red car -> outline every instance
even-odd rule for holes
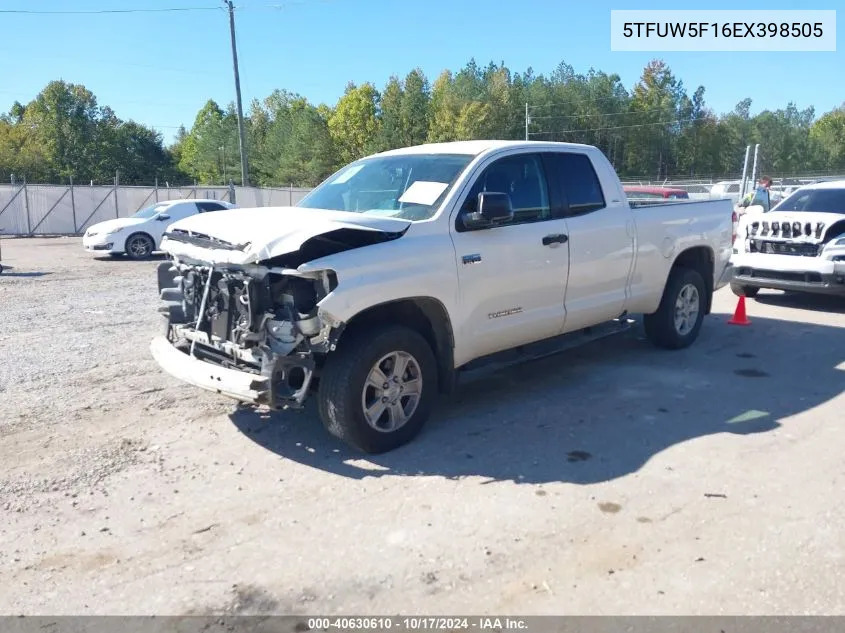
[[[628,198],[632,200],[659,199],[689,199],[689,195],[687,191],[682,189],[665,187],[625,185],[623,188]]]

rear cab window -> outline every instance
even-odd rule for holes
[[[227,207],[219,203],[211,202],[196,202],[196,204],[200,213],[215,211],[223,210],[227,208]]]
[[[586,214],[607,207],[600,179],[588,154],[573,152],[551,152],[544,155],[549,182],[555,186],[565,205],[564,213],[569,216]]]

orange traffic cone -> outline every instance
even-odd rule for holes
[[[728,324],[746,326],[752,323],[747,319],[745,296],[740,296],[738,302],[734,315],[728,322]]]

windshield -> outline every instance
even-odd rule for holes
[[[366,158],[349,164],[322,183],[298,203],[297,207],[334,210],[381,215],[415,221],[430,219],[456,179],[474,157],[469,155],[433,154],[404,154]]]
[[[806,212],[824,212],[845,214],[845,188],[840,189],[816,189],[798,190],[785,199],[772,210],[777,211]]]
[[[154,217],[159,213],[164,212],[168,205],[158,205],[154,205],[140,210],[133,215],[133,217],[138,218],[150,218]]]

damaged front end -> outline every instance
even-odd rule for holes
[[[300,408],[316,384],[327,354],[333,351],[346,324],[320,307],[338,285],[338,277],[331,265],[315,266],[316,261],[351,250],[382,244],[402,237],[410,222],[354,213],[292,208],[243,209],[202,214],[177,222],[165,233],[161,247],[172,259],[158,268],[158,284],[165,331],[151,343],[151,352],[161,367],[173,376],[190,384],[246,402],[275,409]]]
[[[344,326],[317,306],[337,285],[336,275],[330,270],[302,273],[295,269],[262,265],[213,264],[175,259],[158,266],[158,284],[162,303],[159,310],[164,316],[164,334],[153,341],[151,349],[159,364],[172,375],[192,384],[242,401],[277,409],[301,407],[308,395],[325,354],[333,350]]]
[[[745,223],[745,239],[739,243],[731,259],[734,282],[745,287],[771,288],[782,290],[797,290],[840,295],[845,294],[845,218],[841,214],[819,213],[788,214],[773,211],[751,219]]]

